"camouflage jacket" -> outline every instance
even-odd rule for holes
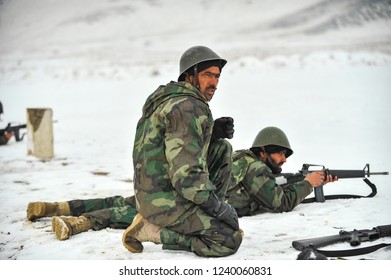
[[[161,86],[151,95],[147,99],[143,109],[142,116],[137,125],[133,154],[134,174],[134,183],[137,211],[152,222],[161,226],[166,226],[177,220],[183,213],[196,210],[195,205],[206,202],[210,194],[215,188],[209,179],[207,164],[207,153],[213,127],[213,118],[207,102],[198,90],[189,83],[181,82],[171,82],[165,86]]]
[[[272,175],[271,169],[257,156],[249,150],[241,150],[235,152],[233,156],[233,164],[232,168],[233,178],[233,182],[227,193],[227,202],[233,206],[237,211],[239,216],[252,215],[257,213],[263,210],[277,212],[286,212],[290,211],[295,207],[309,194],[314,190],[308,181],[301,181],[293,184],[289,184],[282,186],[276,184],[276,180]]]

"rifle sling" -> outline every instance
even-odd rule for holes
[[[360,255],[371,253],[379,249],[384,247],[391,246],[391,243],[381,243],[379,244],[362,248],[346,250],[324,250],[314,249],[318,252],[326,256],[327,257],[346,257]]]
[[[377,194],[377,190],[376,185],[371,182],[366,178],[364,178],[363,181],[371,188],[371,192],[370,194],[366,196],[354,195],[347,194],[333,195],[326,195],[324,196],[325,200],[340,199],[359,198],[366,198],[373,197]],[[316,198],[314,197],[310,198],[308,198],[304,199],[301,203],[309,203],[316,202]]]

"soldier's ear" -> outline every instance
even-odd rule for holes
[[[261,151],[259,155],[261,159],[265,161],[267,157],[266,152],[262,151]]]
[[[185,77],[185,81],[192,84],[194,80],[194,75],[190,75],[186,73],[185,72],[186,76]]]

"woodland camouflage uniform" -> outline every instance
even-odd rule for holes
[[[149,96],[143,108],[143,114],[137,126],[133,155],[134,173],[134,183],[137,209],[140,214],[152,223],[161,227],[160,238],[164,249],[184,250],[193,252],[201,256],[225,256],[235,253],[239,247],[242,239],[239,230],[235,230],[227,224],[206,214],[198,205],[205,203],[213,191],[220,199],[224,198],[230,179],[232,148],[228,142],[221,139],[211,142],[211,137],[214,121],[206,99],[201,94],[199,90],[189,83],[183,82],[171,82],[164,86],[160,86],[153,94]]]
[[[118,229],[124,229],[129,226],[137,213],[135,206],[135,200],[134,196],[129,197],[113,196],[113,197],[68,201],[71,216],[84,216],[90,218],[92,223],[92,228],[95,230],[100,230],[108,227]]]
[[[265,211],[282,212],[286,212],[290,211],[303,201],[305,197],[311,193],[313,189],[308,181],[302,181],[295,183],[282,186],[277,184],[270,168],[262,161],[260,157],[256,155],[250,150],[239,150],[234,153],[232,171],[233,177],[233,181],[227,193],[227,203],[231,204],[236,210],[239,216],[253,215]]]

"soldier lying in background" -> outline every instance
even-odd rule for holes
[[[310,173],[301,181],[289,184],[277,185],[275,177],[282,172],[281,166],[286,162],[287,158],[293,154],[288,138],[282,130],[276,127],[266,127],[258,133],[251,148],[247,150],[240,150],[235,152],[233,156],[233,165],[232,169],[233,177],[233,182],[227,192],[226,201],[235,208],[239,216],[245,216],[254,215],[265,211],[280,212],[289,212],[302,202],[313,190],[314,188],[339,179],[330,175],[326,176],[324,172],[314,172]]]
[[[12,137],[13,136],[15,136],[15,141],[20,142],[18,141],[22,141],[25,135],[25,133],[23,133],[20,137],[20,129],[26,128],[26,124],[18,125],[12,125],[12,123],[8,123],[6,127],[2,129],[0,129],[0,145],[6,145]],[[1,102],[0,103],[0,122],[1,120],[1,115],[4,114],[3,106]]]

